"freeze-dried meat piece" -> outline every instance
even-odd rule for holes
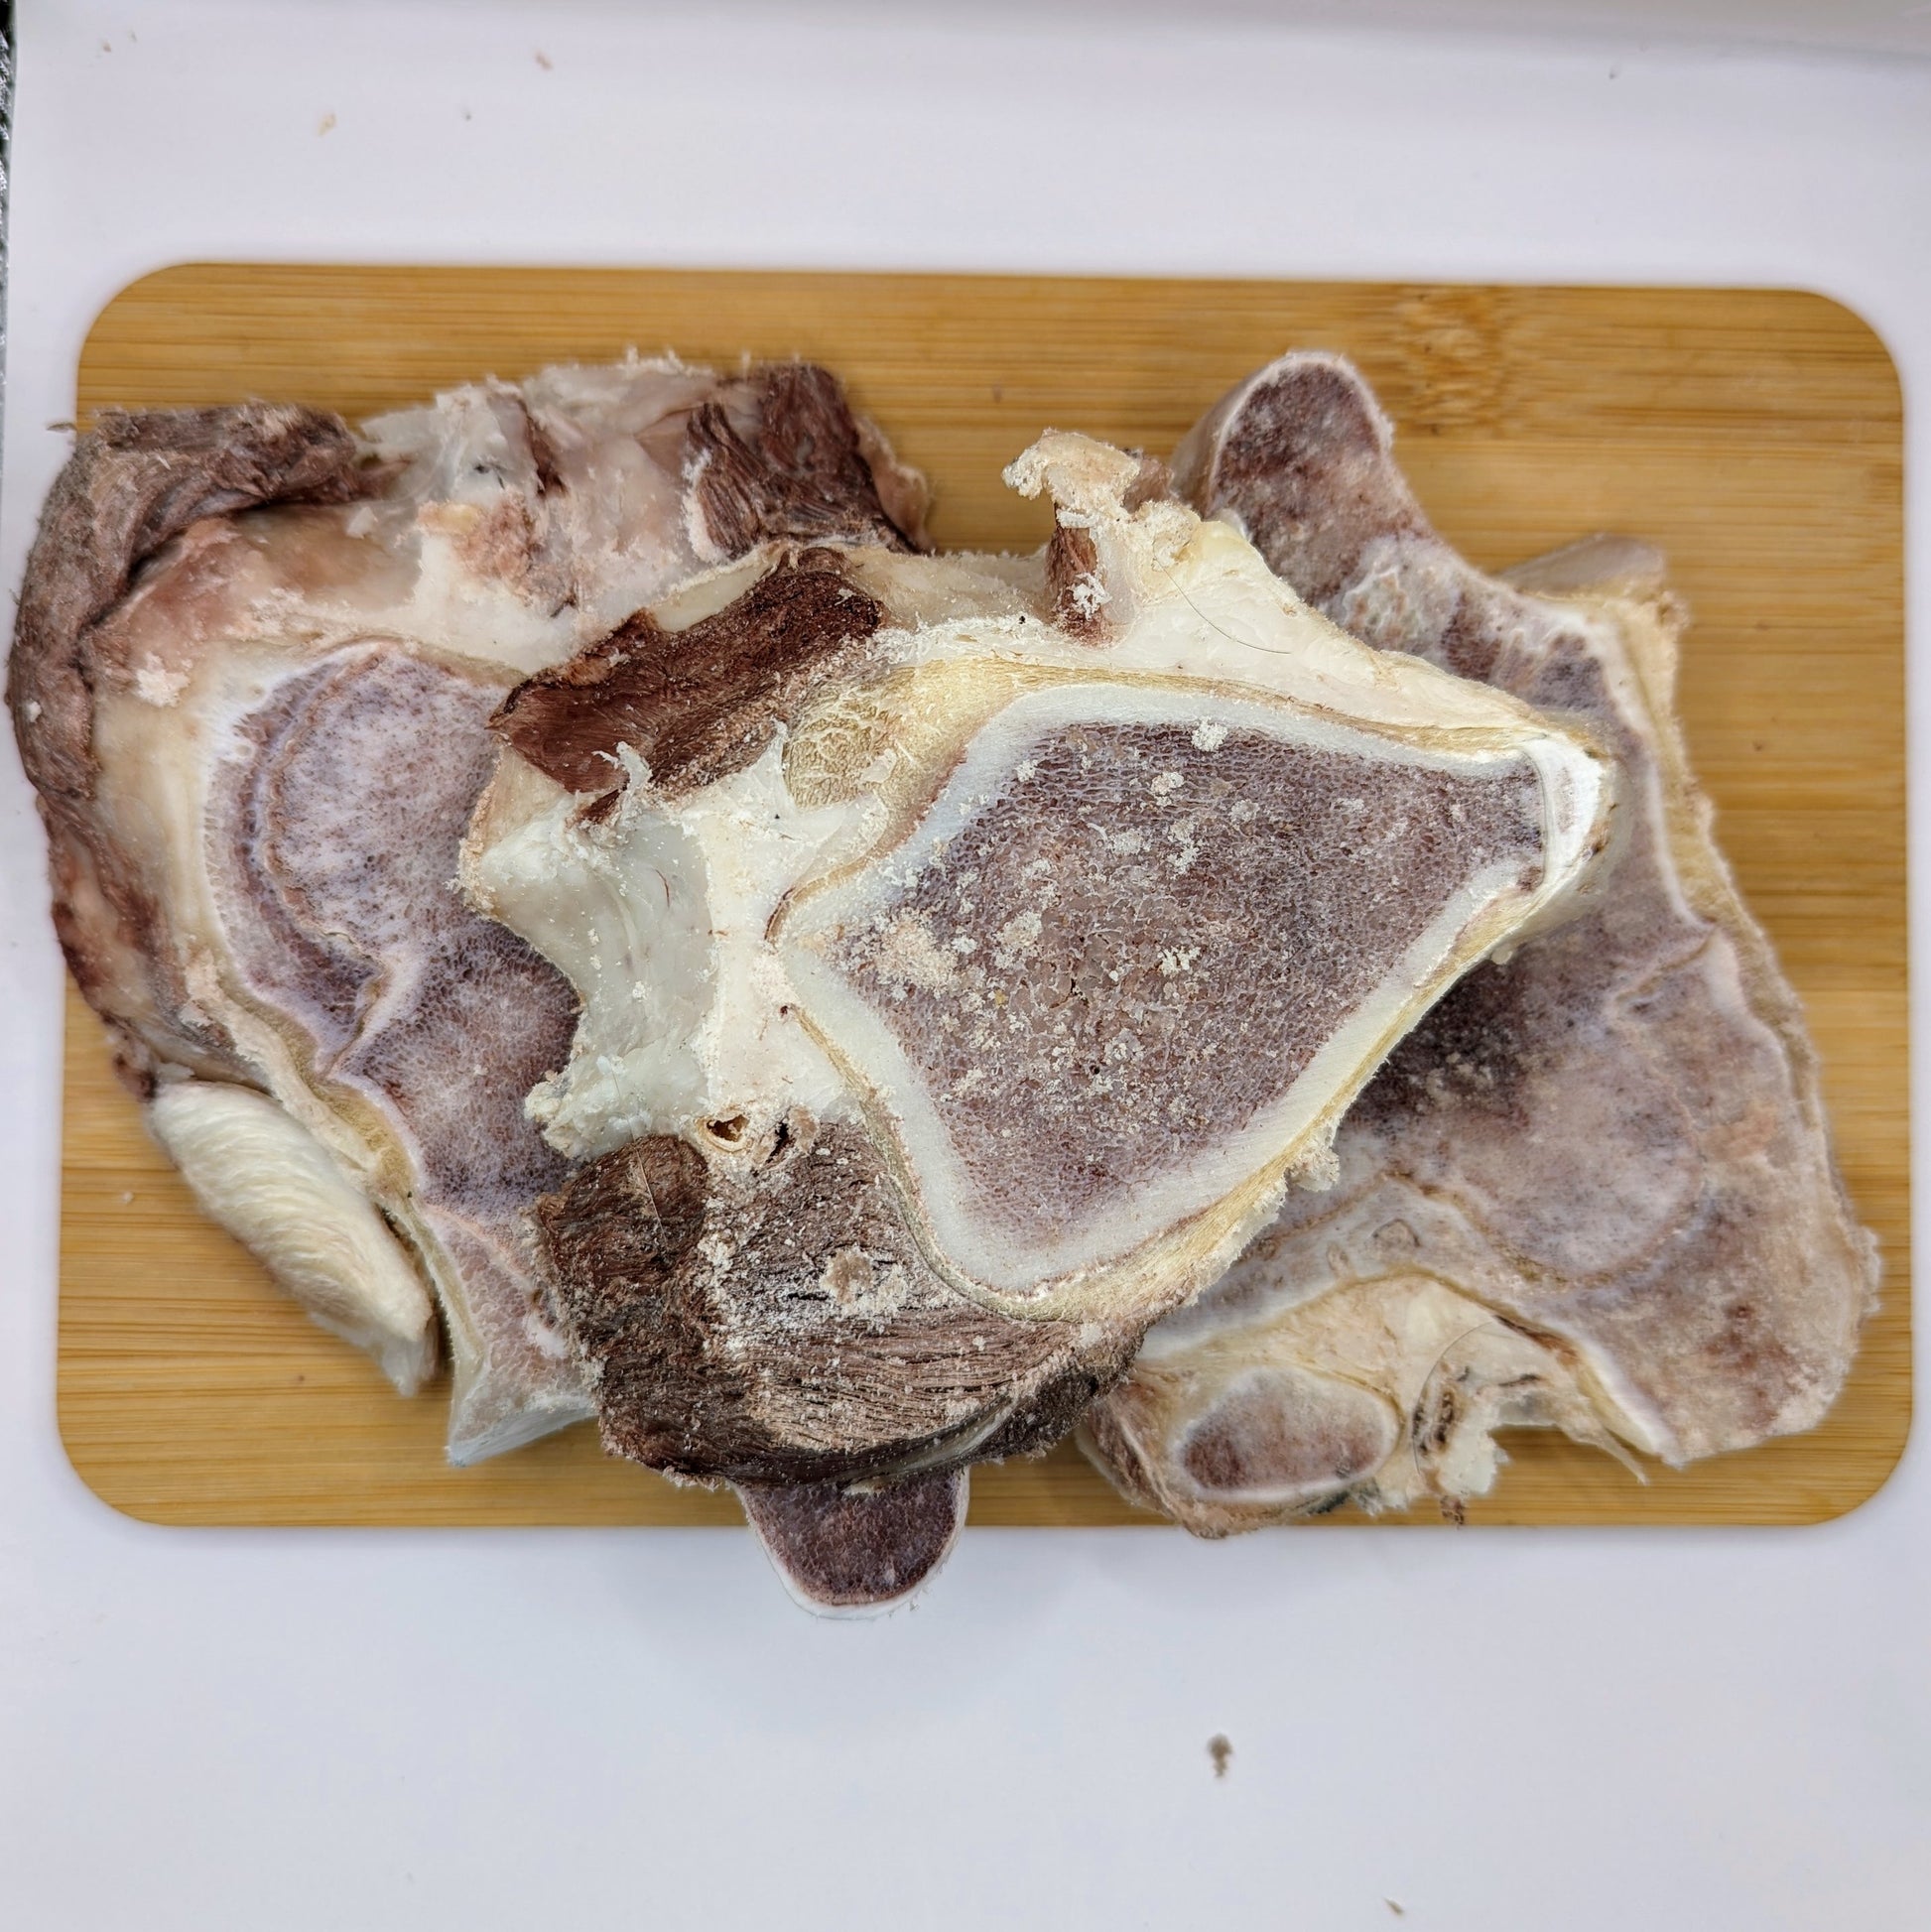
[[[675,1475],[761,1484],[834,1484],[885,1479],[942,1458],[955,1462],[1020,1453],[1064,1436],[1090,1398],[1124,1369],[1140,1327],[1125,1323],[1108,1338],[1087,1325],[1000,1317],[962,1296],[934,1273],[906,1222],[897,1189],[871,1140],[856,1126],[818,1125],[798,1113],[743,1161],[711,1165],[687,1138],[643,1137],[581,1167],[537,1210],[557,1274],[556,1307],[588,1367],[606,1448]]]
[[[519,681],[801,520],[862,546],[905,547],[880,488],[916,526],[917,493],[878,434],[852,420],[833,379],[793,364],[733,374],[635,359],[611,369],[549,369],[521,386],[483,382],[370,424],[362,440],[318,411],[263,407],[108,416],[80,442],[51,496],[23,587],[9,689],[17,731],[51,836],[57,922],[78,984],[115,1033],[120,1065],[204,1201],[327,1326],[368,1346],[400,1384],[420,1380],[437,1353],[425,1280],[442,1300],[454,1375],[450,1451],[467,1462],[591,1413],[579,1365],[544,1313],[529,1207],[569,1171],[524,1115],[527,1090],[563,1063],[578,1016],[575,992],[522,941],[467,907],[453,888],[459,840],[497,753],[489,719]]]
[[[619,790],[626,781],[620,746],[642,759],[658,792],[692,790],[742,769],[769,743],[814,684],[837,673],[884,621],[880,606],[837,569],[834,554],[822,551],[785,559],[721,610],[672,633],[643,609],[591,649],[518,687],[492,721],[503,738],[531,763],[571,791],[600,794]]]
[[[652,627],[526,684],[498,714],[511,748],[476,813],[461,871],[471,902],[529,940],[579,990],[583,1012],[568,1065],[530,1096],[549,1143],[580,1166],[538,1214],[556,1275],[549,1308],[584,1362],[609,1446],[674,1474],[745,1483],[882,1481],[1049,1444],[1123,1367],[1145,1324],[1214,1279],[1277,1206],[1289,1172],[1319,1180],[1336,1118],[1401,1030],[1470,964],[1576,887],[1605,832],[1607,768],[1593,748],[1504,698],[1364,650],[1286,593],[1244,541],[1139,489],[1139,460],[1079,438],[1050,437],[1014,466],[1016,484],[1051,489],[1061,524],[1082,530],[1108,616],[1104,634],[1065,630],[1048,561],[913,558],[876,545],[792,547],[652,609]],[[659,712],[598,746],[618,785],[580,757],[589,692],[682,678],[703,691],[706,742],[764,747],[692,776]],[[830,623],[814,647],[759,675],[766,612],[812,579]]]
[[[1336,1120],[1394,1039],[1471,965],[1561,905],[1604,841],[1610,785],[1598,747],[1507,698],[1360,647],[1286,591],[1245,542],[1163,496],[1159,466],[1073,436],[1047,436],[1009,473],[1054,500],[1055,538],[1035,559],[919,557],[919,487],[823,373],[792,364],[734,375],[637,361],[471,387],[348,437],[326,418],[245,413],[123,424],[83,447],[65,519],[36,559],[16,662],[16,715],[57,834],[64,924],[85,984],[208,1203],[324,1318],[412,1377],[431,1339],[405,1273],[419,1269],[442,1299],[456,1376],[451,1453],[485,1455],[593,1409],[611,1447],[683,1477],[735,1482],[773,1555],[808,1601],[845,1608],[900,1596],[950,1545],[971,1461],[1044,1447],[1121,1373],[1145,1325],[1216,1278],[1296,1180],[1323,1182]]]
[[[1181,448],[1175,469],[1196,503],[1244,527],[1275,570],[1367,643],[1441,664],[1589,724],[1621,759],[1624,803],[1611,858],[1570,922],[1476,969],[1400,1044],[1341,1127],[1339,1184],[1326,1197],[1298,1197],[1210,1294],[1154,1331],[1132,1375],[1093,1416],[1089,1440],[1123,1489],[1212,1534],[1356,1497],[1374,1504],[1480,1494],[1493,1479],[1496,1425],[1544,1423],[1606,1446],[1614,1438],[1677,1463],[1812,1426],[1840,1389],[1876,1283],[1875,1243],[1857,1224],[1832,1161],[1816,1067],[1796,1002],[1717,850],[1671,710],[1679,614],[1662,587],[1659,560],[1637,546],[1598,539],[1497,581],[1471,570],[1433,534],[1390,458],[1390,431],[1356,374],[1333,357],[1290,355],[1232,393]]]
[[[920,474],[897,461],[877,428],[851,415],[837,378],[819,366],[795,362],[759,365],[697,406],[688,427],[685,472],[692,489],[693,522],[708,562],[738,557],[764,541],[872,540],[894,547],[922,544],[926,491]]]

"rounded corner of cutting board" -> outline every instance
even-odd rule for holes
[[[92,388],[90,373],[100,345],[128,331],[140,331],[146,319],[159,312],[197,301],[211,274],[219,275],[221,265],[191,260],[163,264],[145,271],[120,286],[100,304],[83,334],[76,356],[77,387],[83,396]],[[88,418],[119,400],[111,395],[96,399],[81,412]],[[144,406],[138,397],[125,398],[128,407]]]
[[[127,1481],[127,1471],[109,1455],[104,1455],[99,1433],[85,1420],[71,1421],[71,1405],[64,1385],[57,1391],[57,1432],[69,1472],[95,1502],[115,1514],[151,1527],[191,1527],[203,1520],[191,1511],[185,1514],[165,1500],[144,1495]]]
[[[1606,1458],[1556,1439],[1516,1436],[1496,1493],[1470,1506],[1471,1523],[1823,1523],[1877,1494],[1904,1451],[1911,1415],[1902,816],[1902,427],[1895,364],[1873,324],[1831,295],[1801,290],[1156,281],[1115,278],[180,262],[143,274],[103,305],[80,353],[76,413],[280,396],[364,416],[479,375],[668,345],[696,359],[802,353],[837,363],[906,456],[933,471],[945,545],[998,550],[1038,542],[1036,511],[999,487],[998,470],[1050,419],[1128,443],[1164,448],[1233,380],[1297,342],[1352,354],[1396,413],[1415,484],[1452,539],[1484,563],[1538,554],[1591,528],[1638,528],[1700,571],[1686,724],[1743,886],[1778,942],[1812,1012],[1852,1189],[1892,1258],[1891,1279],[1845,1395],[1817,1431],[1640,1482]],[[60,1363],[60,1433],[76,1476],[105,1506],[152,1524],[724,1524],[741,1520],[730,1494],[682,1488],[601,1456],[591,1431],[568,1431],[466,1472],[448,1467],[435,1391],[407,1402],[274,1291],[226,1235],[200,1221],[109,1073],[92,1017],[69,1002]],[[976,1472],[970,1521],[984,1525],[1151,1525],[1066,1443],[1045,1458]],[[1842,739],[1834,775],[1804,777],[1801,837],[1763,782],[1818,717]],[[147,1293],[143,1270],[176,1270],[172,1296]],[[1806,611],[1834,625],[1822,653]],[[1759,620],[1787,603],[1789,635]]]
[[[1817,319],[1820,333],[1838,353],[1867,363],[1881,363],[1888,376],[1891,403],[1901,422],[1903,403],[1903,382],[1897,358],[1882,327],[1850,299],[1819,288],[1800,287],[1777,292],[1790,302],[1807,308]]]
[[[1869,1435],[1856,1464],[1856,1479],[1843,1488],[1819,1496],[1813,1512],[1799,1519],[1799,1527],[1821,1526],[1852,1516],[1876,1499],[1891,1483],[1902,1465],[1916,1427],[1914,1388],[1906,1377],[1892,1397],[1873,1413]]]
[[[159,298],[179,285],[194,283],[211,265],[193,260],[185,260],[162,264],[144,271],[121,285],[98,308],[83,339],[90,340],[122,309]]]

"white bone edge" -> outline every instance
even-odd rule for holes
[[[414,1394],[435,1369],[438,1336],[431,1298],[413,1263],[374,1206],[346,1177],[324,1146],[272,1099],[237,1086],[189,1079],[162,1087],[144,1110],[151,1132],[176,1164],[203,1212],[250,1250],[321,1327],[367,1352],[401,1394]]]

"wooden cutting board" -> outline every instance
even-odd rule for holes
[[[1607,1458],[1528,1431],[1509,1438],[1510,1467],[1471,1519],[1498,1523],[1813,1522],[1848,1510],[1878,1487],[1902,1451],[1910,1410],[1900,391],[1878,338],[1844,308],[1805,293],[914,276],[193,265],[152,275],[116,297],[96,322],[79,359],[76,411],[271,398],[320,404],[357,419],[488,372],[517,378],[547,361],[673,349],[694,360],[800,354],[827,362],[938,488],[934,535],[945,546],[1030,548],[1046,535],[1045,512],[1003,491],[998,469],[1048,424],[1164,451],[1229,383],[1289,345],[1339,348],[1357,360],[1399,426],[1401,458],[1439,527],[1481,565],[1500,567],[1604,527],[1659,541],[1696,615],[1681,680],[1688,734],[1739,877],[1809,1007],[1851,1192],[1885,1248],[1885,1294],[1845,1396],[1813,1434],[1639,1482]],[[60,1353],[60,1424],[75,1469],[104,1500],[143,1519],[179,1524],[694,1524],[738,1521],[734,1502],[604,1459],[584,1427],[463,1473],[442,1460],[443,1395],[400,1400],[361,1357],[310,1325],[229,1239],[200,1219],[109,1074],[98,1026],[76,999],[68,1015]],[[1071,1450],[974,1474],[972,1520],[1000,1524],[1142,1523]]]

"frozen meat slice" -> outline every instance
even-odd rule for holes
[[[879,1482],[1046,1445],[1120,1371],[1146,1324],[1214,1279],[1276,1210],[1289,1174],[1319,1183],[1336,1119],[1395,1039],[1468,966],[1574,891],[1607,832],[1608,766],[1594,745],[1504,697],[1359,645],[1299,602],[1234,532],[1145,493],[1139,460],[1077,437],[1052,436],[1013,466],[1017,486],[1051,491],[1061,531],[1076,530],[1095,621],[1068,629],[1052,559],[923,559],[870,545],[791,544],[702,580],[512,695],[496,717],[507,748],[462,854],[470,902],[527,939],[577,989],[583,1013],[566,1066],[530,1095],[549,1145],[580,1164],[538,1210],[555,1272],[551,1313],[581,1356],[609,1447],[687,1477],[742,1482]]]
[[[459,840],[496,754],[488,719],[526,673],[563,660],[646,603],[775,538],[835,531],[859,546],[905,547],[884,499],[917,526],[919,488],[824,371],[787,363],[731,375],[635,359],[608,369],[549,369],[526,384],[478,383],[369,425],[363,439],[314,410],[259,407],[106,416],[79,443],[50,497],[23,587],[9,684],[16,730],[51,838],[57,924],[78,985],[113,1030],[122,1069],[204,1202],[322,1322],[369,1347],[399,1382],[417,1380],[435,1356],[421,1281],[441,1298],[453,1373],[451,1455],[472,1461],[591,1412],[579,1365],[542,1309],[529,1205],[569,1171],[523,1113],[528,1089],[564,1063],[578,1015],[573,989],[523,942],[466,906],[453,887]]]
[[[1622,798],[1613,849],[1569,922],[1473,970],[1393,1052],[1338,1133],[1339,1182],[1326,1196],[1295,1196],[1221,1283],[1153,1331],[1131,1375],[1092,1416],[1089,1443],[1119,1485],[1199,1531],[1216,1534],[1354,1498],[1378,1505],[1481,1494],[1493,1479],[1495,1426],[1542,1423],[1680,1463],[1814,1425],[1841,1388],[1876,1285],[1877,1251],[1845,1198],[1799,1007],[1720,854],[1671,710],[1680,611],[1663,588],[1660,560],[1637,545],[1597,539],[1498,581],[1475,572],[1434,535],[1391,459],[1391,430],[1356,373],[1331,356],[1290,355],[1233,391],[1177,453],[1178,481],[1201,508],[1244,529],[1281,577],[1367,643],[1477,678],[1594,730],[1622,763]]]

